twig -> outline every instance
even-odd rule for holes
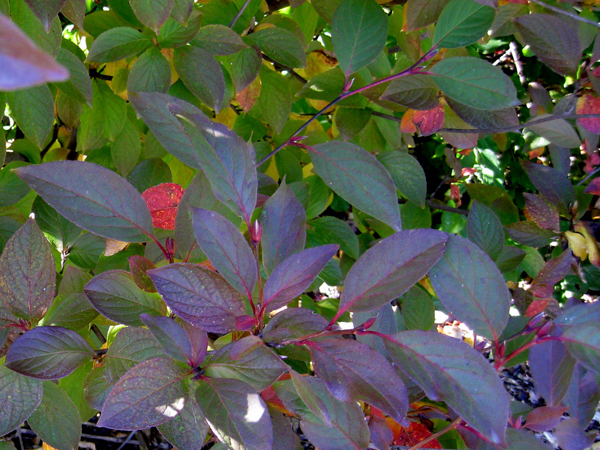
[[[530,1],[550,10],[555,12],[569,17],[575,20],[585,23],[589,24],[598,28],[600,28],[600,23],[587,19],[578,15],[547,4],[539,0],[530,0]]]
[[[523,86],[527,86],[527,80],[523,72],[523,67],[521,61],[519,57],[519,53],[515,42],[511,41],[509,45],[509,50],[514,62],[517,73],[520,81]]]
[[[600,172],[600,167],[597,167],[595,170],[588,174],[581,180],[575,185],[579,186],[582,185],[584,183],[590,178]]]
[[[453,429],[457,426],[462,422],[462,418],[458,417],[448,425],[444,428],[433,434],[419,443],[412,446],[407,450],[416,450],[423,447],[423,446],[436,439],[440,436]]]
[[[118,448],[117,450],[121,450],[128,444],[135,434],[136,434],[137,430],[135,430],[131,432]]]
[[[447,205],[433,201],[434,200],[427,200],[427,203],[430,207],[431,208],[444,211],[455,213],[467,216],[469,213],[467,210],[451,207]]]
[[[251,0],[246,0],[236,15],[233,19],[229,26],[229,28],[233,28],[234,27],[236,23],[244,12],[245,10],[248,6]]]

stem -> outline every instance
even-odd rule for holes
[[[297,338],[292,338],[284,340],[279,344],[280,346],[291,345],[304,345],[305,342],[318,337],[330,336],[341,335],[350,335],[355,333],[361,331],[360,327],[354,329],[338,330],[329,330],[327,329],[304,336]]]
[[[256,262],[258,274],[258,280],[257,280],[259,291],[259,311],[256,311],[253,305],[253,309],[254,315],[258,322],[258,330],[261,331],[263,327],[263,320],[265,308],[264,301],[264,295],[262,282],[262,278],[260,274],[259,246],[258,242],[253,246],[254,254]]]
[[[233,28],[245,10],[248,6],[251,0],[246,0],[236,15],[233,19],[229,26],[229,28]]]
[[[513,59],[518,76],[521,83],[523,87],[527,87],[527,80],[523,72],[523,66],[519,57],[519,53],[515,42],[511,41],[509,45],[509,50]]]
[[[555,340],[560,340],[560,337],[552,336],[548,336],[541,338],[537,337],[512,352],[508,355],[503,358],[498,358],[493,367],[498,371],[503,367],[505,363],[519,354],[525,351],[534,346],[548,341]]]
[[[539,0],[530,0],[530,1],[550,10],[555,12],[569,17],[575,20],[592,25],[600,29],[600,23],[598,23],[575,14],[561,9],[547,4]]]
[[[467,216],[470,213],[466,210],[456,208],[431,200],[427,200],[427,203],[430,208],[455,213]]]
[[[444,428],[433,434],[419,443],[412,446],[407,450],[415,450],[423,447],[423,446],[436,439],[447,432],[455,428],[462,422],[462,418],[458,417]]]
[[[577,183],[577,186],[579,186],[586,182],[588,179],[600,172],[600,167],[597,167],[594,171],[588,174],[581,180]]]

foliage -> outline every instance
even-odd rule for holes
[[[157,427],[176,448],[197,450],[208,444],[235,450],[294,449],[300,445],[290,418],[298,420],[303,434],[320,450],[387,448],[398,445],[456,448],[548,448],[531,434],[554,429],[560,446],[574,450],[588,448],[596,436],[587,430],[600,398],[600,302],[593,302],[600,286],[598,227],[600,100],[597,1],[517,0],[323,0],[279,2],[248,0],[96,0],[0,0],[0,103],[4,107],[0,179],[0,435],[8,440],[25,419],[46,443],[60,450],[76,448],[82,431],[78,425],[99,413],[99,426],[123,431]],[[527,361],[545,405],[533,408],[509,399],[498,372]],[[436,310],[450,314],[447,326],[434,324]],[[462,323],[472,331],[450,337],[448,329]]]

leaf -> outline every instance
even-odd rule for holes
[[[557,119],[537,125],[533,125],[528,127],[537,134],[543,137],[552,143],[561,147],[570,148],[579,147],[580,143],[579,137],[573,127],[564,119]],[[543,114],[545,115],[537,116],[535,120],[550,117],[552,116],[548,114]]]
[[[542,229],[533,222],[529,221],[522,221],[510,224],[506,226],[506,230],[509,236],[518,243],[521,244],[536,248],[545,246],[550,244],[556,235],[556,233],[552,231]]]
[[[81,425],[82,419],[76,406],[68,395],[62,388],[50,381],[43,381],[43,390],[44,394],[40,405],[27,421],[29,425],[44,442],[44,445],[48,445],[61,450],[78,450],[81,436]]]
[[[527,417],[525,426],[532,431],[541,432],[548,431],[556,427],[561,420],[563,413],[568,409],[565,407],[542,406],[535,409],[528,414]]]
[[[122,130],[114,140],[111,146],[111,154],[113,162],[122,176],[126,176],[135,168],[140,157],[141,149],[141,144],[139,132],[137,128],[131,120],[126,119],[123,124]]]
[[[54,57],[58,54],[61,43],[61,24],[59,18],[55,16],[48,33],[44,28],[41,21],[37,18],[26,3],[22,0],[10,0],[10,16],[13,22],[39,46],[42,50]],[[3,12],[8,15],[8,9]]]
[[[230,379],[213,378],[200,380],[196,392],[196,399],[206,417],[211,429],[218,439],[229,447],[233,446],[242,450],[262,450],[271,448],[273,440],[272,428],[267,408],[260,396],[252,387],[241,381]]]
[[[141,313],[146,313],[157,315],[163,315],[167,312],[165,306],[157,294],[149,293],[141,290],[135,283],[131,274],[123,270],[116,269],[107,271],[95,276],[91,281],[86,284],[84,291],[94,308],[107,318],[126,325],[137,326],[144,326],[139,317]]]
[[[158,426],[159,430],[168,441],[180,450],[196,450],[204,445],[208,429],[208,425],[204,416],[194,396],[190,394],[186,399],[185,404],[183,408],[176,417]]]
[[[196,11],[187,23],[183,24],[170,18],[165,23],[162,27],[157,40],[160,48],[175,48],[183,46],[192,41],[199,33],[202,22],[202,15]],[[171,17],[174,17],[172,13]]]
[[[444,125],[444,107],[440,103],[439,105],[429,110],[423,111],[415,111],[412,117],[412,123],[417,126],[420,132],[424,136],[428,136],[438,131]]]
[[[42,24],[46,32],[49,33],[52,26],[53,21],[66,3],[66,0],[25,0],[25,2]]]
[[[575,191],[573,186],[568,178],[553,167],[545,166],[541,164],[536,164],[526,161],[523,166],[533,184],[549,203],[557,207],[561,214],[568,214],[570,205],[575,201]]]
[[[79,292],[56,296],[54,300],[40,324],[47,325],[59,326],[75,330],[79,330],[87,325],[98,316],[98,312],[93,308],[85,294]]]
[[[577,114],[600,114],[600,98],[589,94],[583,94],[577,101],[577,106],[576,110]],[[583,128],[592,133],[600,133],[600,118],[589,117],[591,118],[581,118],[577,119],[577,123],[583,127]]]
[[[308,378],[302,376],[290,368],[289,372],[293,385],[300,398],[312,413],[317,417],[323,421],[326,425],[331,426],[331,420],[327,406],[323,399],[312,389],[311,385],[308,381]]]
[[[423,277],[440,258],[443,254],[447,238],[445,234],[435,230],[425,229],[418,230],[407,230],[396,233],[380,241],[374,246],[366,251],[356,262],[349,271],[345,281],[338,316],[344,311],[362,312],[379,309],[383,305],[400,296]]]
[[[478,334],[495,340],[501,333],[508,321],[511,298],[503,277],[494,262],[475,244],[463,238],[449,234],[445,251],[443,256],[430,272],[431,282],[439,298],[446,307],[457,319],[465,322]]]
[[[91,107],[92,103],[92,84],[87,69],[79,59],[72,53],[61,47],[57,59],[58,62],[68,69],[69,73],[69,80],[61,83],[57,83],[57,87],[66,94],[78,101]]]
[[[22,424],[36,410],[42,399],[43,393],[43,386],[41,381],[36,379],[25,376],[11,370],[4,366],[0,366],[0,406],[3,412],[0,416],[0,435],[5,435]]]
[[[305,291],[324,268],[326,263],[336,254],[339,246],[335,245],[324,245],[326,246],[317,247],[304,250],[290,256],[281,262],[273,271],[269,277],[264,287],[264,308],[267,313],[282,307]]]
[[[69,76],[69,71],[58,63],[50,56],[42,50],[8,18],[0,14],[0,64],[5,70],[0,81],[0,91],[12,91],[46,83],[65,81]]]
[[[223,125],[212,121],[202,114],[189,113],[174,105],[172,110],[180,119],[198,149],[198,159],[201,163],[201,167],[211,184],[215,196],[248,223],[256,205],[258,180],[256,171],[254,149],[236,134]]]
[[[533,295],[539,298],[547,298],[553,295],[555,285],[564,279],[570,270],[573,259],[572,251],[568,249],[561,253],[558,257],[553,258],[546,262],[544,266],[532,282],[529,290]]]
[[[449,98],[446,98],[447,103],[460,119],[464,120],[467,124],[479,129],[493,129],[518,125],[519,121],[516,112],[515,108],[511,107],[493,111],[474,108],[468,105],[461,103]]]
[[[54,120],[54,101],[47,85],[43,85],[14,92],[7,92],[6,97],[13,117],[19,127],[28,139],[41,149],[52,129],[52,125]]]
[[[438,95],[439,91],[432,78],[428,75],[408,75],[394,80],[389,84],[380,100],[385,100],[393,102],[403,106],[417,110],[428,110],[435,107],[439,104]]]
[[[400,192],[412,202],[421,208],[425,208],[425,201],[427,185],[424,171],[417,159],[406,152],[402,151],[382,152],[378,157],[379,161],[388,169],[396,186]]]
[[[555,15],[545,14],[525,14],[514,19],[517,30],[539,59],[553,70],[562,75],[572,75],[576,73],[581,55],[580,43],[577,33],[570,24]]]
[[[248,45],[241,39],[240,35],[227,26],[216,24],[202,26],[197,36],[189,44],[199,47],[210,53],[223,56],[236,54],[242,50],[247,49]]]
[[[349,256],[354,259],[358,259],[359,253],[359,243],[358,238],[348,223],[331,216],[324,216],[312,220],[308,223],[307,234],[308,247],[314,247],[334,243],[340,245],[340,250]]]
[[[67,0],[60,12],[81,30],[85,29],[83,24],[86,12],[86,4],[84,0]]]
[[[242,50],[231,56],[228,60],[231,73],[235,87],[236,92],[239,92],[250,85],[256,78],[259,74],[262,63],[262,58],[260,52],[257,48],[251,47]]]
[[[171,11],[171,16],[181,24],[186,25],[189,18],[193,11],[193,0],[174,0],[174,5]]]
[[[158,228],[171,230],[175,229],[175,220],[178,206],[185,191],[182,187],[174,183],[164,183],[157,186],[153,186],[142,193],[144,199],[152,216],[153,226]]]
[[[265,121],[272,125],[276,132],[281,134],[285,125],[289,118],[292,107],[292,99],[288,80],[282,75],[276,71],[270,70],[263,66],[260,71],[261,89],[259,96],[255,105],[260,111]]]
[[[172,181],[172,174],[169,166],[160,159],[156,157],[152,157],[141,162],[129,173],[127,179],[140,193],[150,187],[163,183]],[[148,142],[152,139],[160,146],[150,131],[146,138],[146,153],[148,150]]]
[[[221,379],[233,379],[242,381],[258,391],[266,389],[282,375],[289,368],[272,350],[265,346],[261,339],[255,336],[248,336],[225,346],[215,352],[203,366],[208,376]]]
[[[29,219],[25,224],[18,229],[8,241],[0,258],[0,297],[6,308],[13,314],[33,324],[43,317],[53,300],[56,280],[55,264],[49,244],[41,231],[33,219]]]
[[[328,324],[327,320],[313,311],[303,308],[287,308],[277,314],[269,321],[264,329],[263,336],[263,341],[271,343],[279,343],[286,339],[293,339],[324,330]]]
[[[161,27],[169,16],[175,4],[175,0],[128,0],[136,16],[142,23],[150,28],[158,35]]]
[[[597,386],[596,375],[593,371],[589,371],[579,364],[576,364],[570,383],[567,388],[565,395],[561,403],[568,407],[569,416],[577,420],[581,427],[585,427],[589,424],[596,412],[598,403],[600,399],[600,391]]]
[[[334,397],[347,403],[355,402],[362,400],[380,409],[399,423],[407,423],[406,414],[408,406],[408,396],[402,380],[394,369],[382,355],[367,345],[359,342],[340,339],[326,339],[310,342],[311,356],[317,376],[323,380]]]
[[[17,175],[26,182],[49,204],[67,219],[84,229],[101,236],[127,242],[145,242],[153,231],[150,213],[142,198],[135,188],[112,171],[88,162],[74,161],[54,161],[41,165],[16,168]],[[126,204],[121,199],[127,199]],[[66,178],[65,173],[71,174]]]
[[[372,117],[372,110],[365,108],[357,108],[337,107],[334,119],[335,125],[341,135],[343,140],[348,141],[355,137],[365,127]]]
[[[469,239],[476,244],[494,260],[496,260],[503,248],[505,239],[503,226],[498,217],[490,208],[477,200],[472,203],[467,222],[467,235]]]
[[[167,93],[171,84],[171,68],[168,61],[156,47],[152,47],[139,56],[131,67],[128,78],[127,85],[128,92],[154,92]]]
[[[550,448],[534,435],[526,430],[509,428],[506,431],[507,442],[510,450],[547,450]]]
[[[508,396],[494,369],[480,353],[461,341],[438,333],[413,330],[398,333],[383,341],[394,363],[405,373],[423,388],[431,400],[445,402],[472,427],[495,444],[506,446],[505,433],[509,410]]]
[[[590,448],[594,441],[597,434],[595,431],[590,431],[586,432],[583,430],[587,427],[581,427],[576,419],[568,418],[558,424],[554,431],[557,438],[557,443],[563,450],[584,450]]]
[[[174,417],[183,409],[186,399],[186,393],[183,380],[191,374],[178,363],[168,358],[154,358],[136,365],[125,374],[113,387],[104,404],[98,426],[107,428],[125,430],[134,430],[152,427],[166,422]]]
[[[181,79],[191,92],[195,95],[205,104],[218,113],[224,98],[226,88],[224,75],[219,64],[213,55],[198,47],[186,46],[176,48],[174,54],[174,66]]]
[[[383,49],[387,35],[388,24],[387,17],[378,4],[372,0],[343,0],[335,12],[331,27],[332,43],[339,63],[347,79],[351,75],[372,62]]]
[[[191,212],[195,237],[200,247],[210,260],[219,273],[239,292],[250,299],[258,278],[257,265],[253,252],[244,237],[230,221],[214,212],[197,208],[191,208]]]
[[[598,371],[600,367],[600,326],[594,322],[587,322],[579,326],[572,326],[568,328],[560,338],[565,345],[570,354],[574,357],[587,368],[591,370]]]
[[[17,339],[10,348],[6,356],[6,367],[19,373],[35,378],[49,380],[61,378],[73,372],[76,368],[92,359],[96,355],[88,343],[77,332],[61,327],[38,327],[28,331]]]
[[[303,207],[287,184],[283,182],[276,191],[263,206],[259,219],[262,226],[262,259],[266,272],[270,274],[278,264],[292,255],[304,249],[306,238],[306,214]]]
[[[181,362],[190,364],[192,357],[192,349],[190,339],[182,326],[169,317],[149,315],[145,313],[140,315],[140,318],[163,348],[166,354],[175,359]],[[199,361],[198,364],[203,361]]]
[[[152,42],[150,38],[144,35],[136,29],[128,27],[116,27],[104,32],[94,40],[86,60],[93,62],[102,63],[117,61],[139,54],[152,46]]]
[[[222,334],[230,332],[236,329],[235,318],[245,313],[243,298],[219,274],[197,265],[177,263],[157,269],[148,272],[160,294],[171,310],[185,320],[208,332]]]
[[[549,230],[559,230],[560,228],[559,215],[557,209],[549,203],[540,195],[528,193],[524,193],[525,203],[524,213],[526,218],[529,220],[533,220],[539,227]]]
[[[435,323],[435,306],[432,297],[418,286],[414,286],[403,295],[401,310],[402,316],[407,329],[414,329],[426,331],[431,330]]]
[[[147,274],[148,269],[149,270],[157,268],[152,261],[142,256],[136,255],[128,257],[130,271],[134,281],[139,288],[147,292],[157,292],[150,278]]]
[[[279,63],[292,68],[296,68],[305,67],[307,63],[306,56],[302,44],[294,33],[283,28],[275,27],[263,28],[251,34],[250,37],[253,42],[259,46],[261,51],[274,60]]]
[[[73,245],[78,236],[80,235],[82,230],[77,226],[66,219],[59,214],[38,195],[33,203],[32,212],[35,214],[36,222],[57,250],[61,252],[69,250]]]
[[[452,0],[443,8],[436,25],[433,37],[433,45],[439,48],[457,48],[466,46],[475,43],[486,34],[493,22],[495,15],[495,11],[493,7],[483,5],[473,0]]]
[[[394,184],[388,171],[375,157],[360,147],[348,142],[333,141],[323,144],[316,145],[310,148],[311,158],[317,173],[337,194],[361,210],[379,219],[397,231],[401,229],[401,219]]]
[[[499,110],[520,104],[516,96],[516,89],[510,79],[498,68],[485,61],[470,57],[455,57],[442,60],[430,69],[434,81],[444,94],[454,100],[464,103],[470,107],[486,110]]]
[[[426,26],[436,21],[449,0],[408,0],[406,7],[406,25],[409,32]]]

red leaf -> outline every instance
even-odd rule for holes
[[[439,104],[437,107],[424,111],[415,111],[412,120],[413,123],[418,126],[423,136],[427,136],[432,134],[442,128],[444,121],[444,112],[443,105]]]
[[[178,205],[185,191],[181,186],[173,183],[164,183],[150,188],[143,192],[142,195],[151,213],[153,226],[157,228],[173,230],[175,227],[175,219]]]
[[[525,315],[525,317],[533,317],[544,311],[548,305],[551,299],[549,297],[544,299],[537,299],[532,302],[527,308]]]
[[[600,98],[589,94],[586,94],[578,99],[577,106],[577,114],[600,114]],[[587,130],[593,133],[600,133],[600,117],[596,118],[582,118],[578,119],[578,123]]]
[[[413,122],[413,118],[416,111],[412,109],[408,109],[402,117],[401,124],[401,132],[411,134],[417,132],[417,128]]]
[[[600,178],[594,178],[585,189],[585,193],[595,195],[600,195]]]
[[[409,447],[417,444],[427,438],[432,434],[422,423],[412,422],[408,428],[403,428],[402,432],[399,438],[394,441],[395,445],[409,446]],[[422,448],[437,449],[442,449],[442,447],[436,439],[423,446]]]

